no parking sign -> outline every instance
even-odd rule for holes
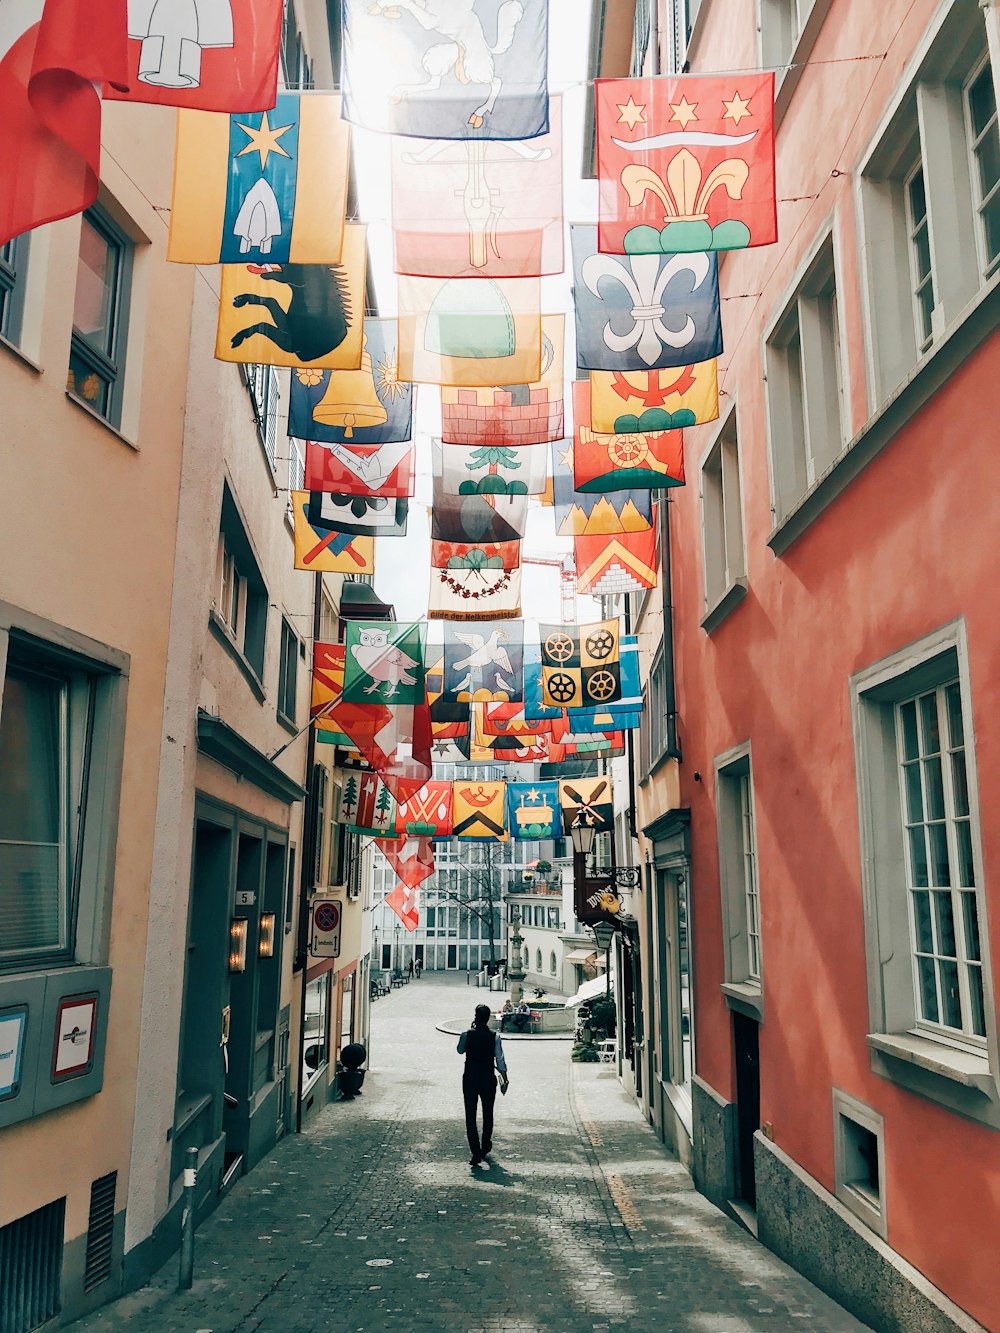
[[[311,925],[310,952],[313,957],[334,958],[339,956],[341,948],[342,904],[338,901],[327,898],[315,898],[311,906]]]

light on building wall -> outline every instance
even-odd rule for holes
[[[247,957],[248,923],[247,918],[234,918],[230,921],[230,945],[228,971],[237,974],[245,972]]]
[[[274,957],[275,945],[276,913],[262,913],[260,920],[260,925],[258,945],[258,955],[261,959]]]
[[[595,838],[595,830],[592,826],[583,824],[574,824],[570,830],[571,838],[575,852],[586,857],[591,852]]]

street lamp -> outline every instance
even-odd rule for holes
[[[591,924],[591,928],[594,934],[598,948],[605,953],[606,967],[606,994],[609,1000],[611,996],[610,979],[610,951],[616,928],[611,922],[601,920]]]
[[[585,858],[592,850],[595,838],[595,829],[590,824],[575,824],[571,826],[570,833],[575,852]]]
[[[399,968],[401,971],[400,962],[400,946],[399,942],[400,938],[400,931],[401,927],[397,925],[394,931],[395,941],[394,964],[394,969]]]

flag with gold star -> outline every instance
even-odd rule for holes
[[[595,87],[599,192],[599,251],[614,254],[671,254],[738,249],[775,243],[777,236],[774,133],[774,73],[745,74],[697,75],[597,81]]]
[[[183,109],[178,114],[168,258],[174,262],[204,264],[308,265],[340,262],[344,236],[350,147],[350,127],[341,119],[338,93],[281,93],[273,110],[234,115]]]
[[[718,362],[714,357],[708,361],[672,369],[652,371],[590,371],[591,405],[590,428],[599,433],[677,429],[713,421],[719,414]]]
[[[508,819],[511,836],[516,839],[545,840],[561,837],[562,825],[558,786],[556,781],[507,783]]]

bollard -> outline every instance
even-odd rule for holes
[[[180,1252],[179,1290],[188,1290],[192,1288],[194,1261],[195,1212],[195,1200],[197,1176],[198,1148],[191,1147],[186,1150],[185,1157],[186,1163],[183,1175],[183,1197],[182,1230]]]

